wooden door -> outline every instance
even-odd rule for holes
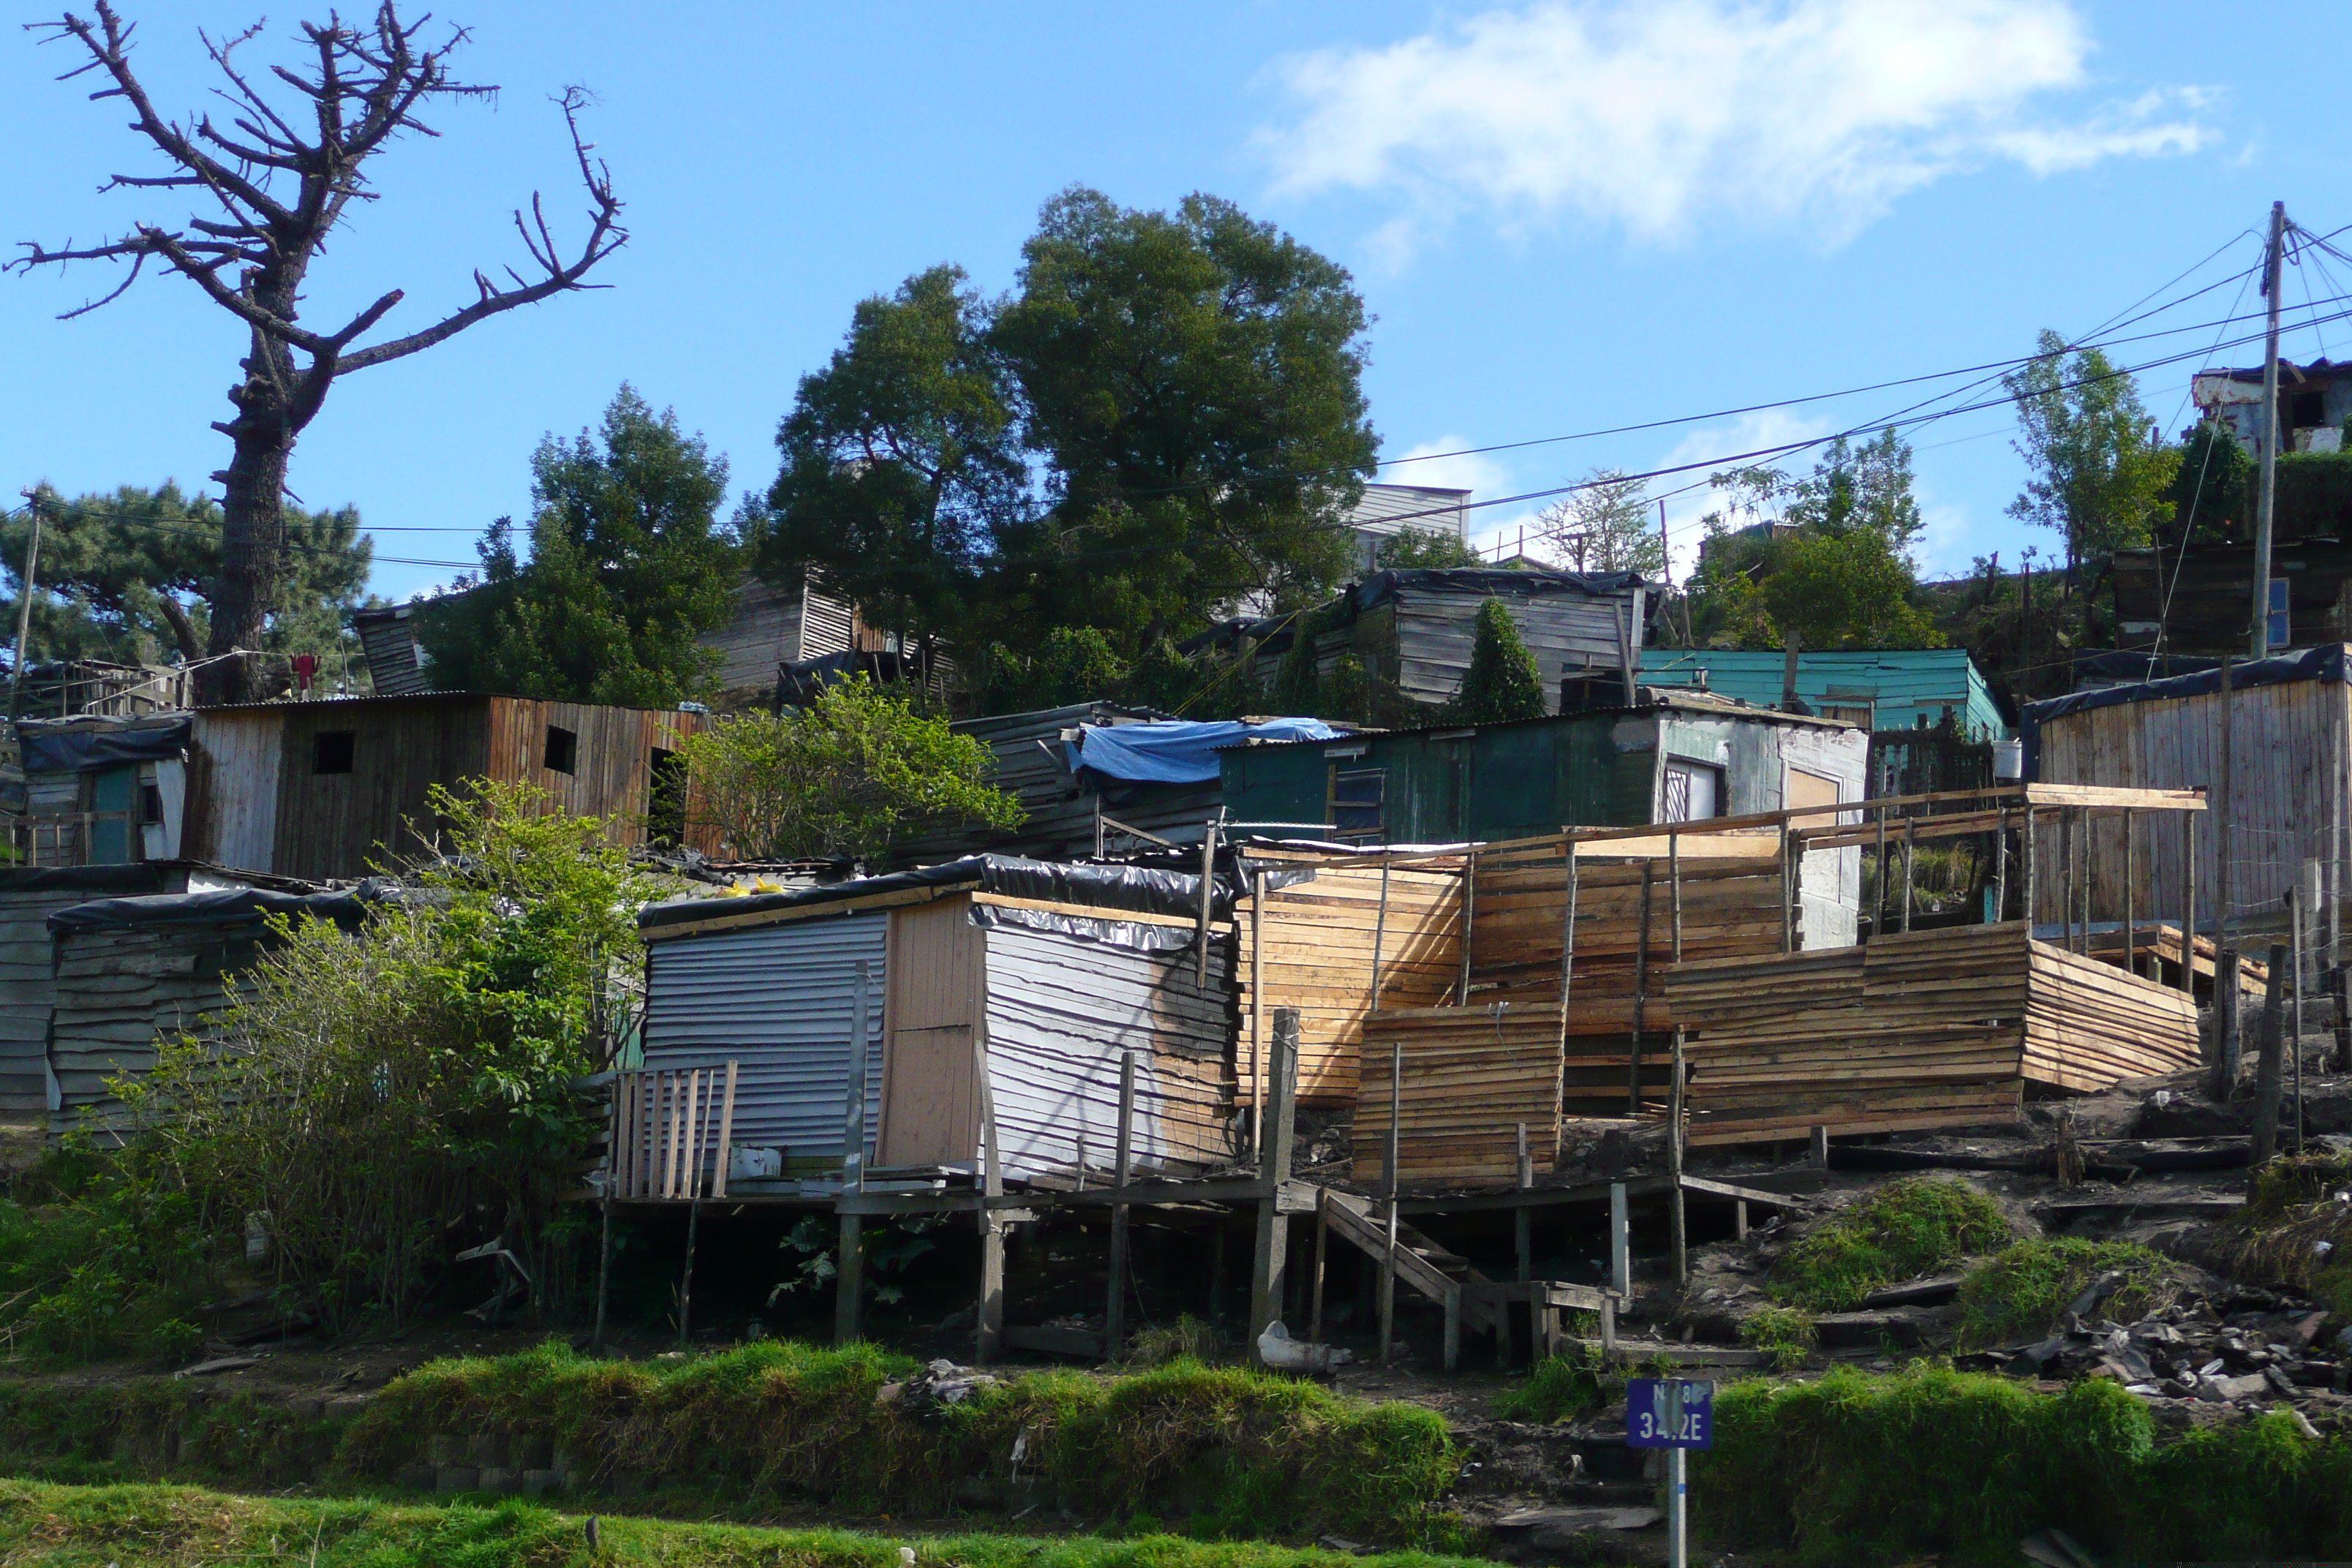
[[[887,970],[886,1038],[881,1117],[877,1162],[880,1165],[970,1164],[979,1133],[973,1035],[982,1015],[984,977],[983,934],[971,923],[969,898],[954,897],[892,910]]]

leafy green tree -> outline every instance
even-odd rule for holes
[[[458,583],[466,592],[435,602],[416,620],[439,689],[661,708],[708,693],[720,657],[697,640],[728,617],[743,553],[735,529],[717,519],[726,494],[728,466],[667,411],[658,416],[625,384],[609,405],[596,439],[584,431],[572,443],[547,437],[532,458],[534,503],[528,560],[519,555],[512,521],[500,518],[480,547],[481,572]]]
[[[2129,374],[2119,370],[2096,348],[2071,350],[2061,334],[2046,329],[2039,334],[2037,357],[2001,378],[2017,408],[2020,432],[2012,446],[2029,465],[2030,478],[2007,513],[2023,521],[2054,530],[2063,536],[2068,584],[2075,584],[2082,561],[2147,544],[2168,510],[2165,499],[2180,462],[2180,452],[2159,439]]]
[[[1481,557],[1461,534],[1450,530],[1408,526],[1377,542],[1375,549],[1376,570],[1443,569],[1474,568],[1482,565]]]
[[[46,484],[34,489],[26,509],[0,517],[0,557],[6,564],[5,591],[12,605],[21,593],[21,574],[35,510],[42,521],[30,656],[36,658],[89,657],[136,663],[194,661],[204,657],[211,624],[211,597],[220,579],[223,515],[218,503],[168,481],[156,489],[131,486],[68,500]],[[353,507],[311,512],[287,506],[287,564],[278,577],[279,599],[268,608],[259,651],[355,658],[358,646],[347,628],[370,572],[373,546]]]
[[[1195,194],[1171,214],[1125,210],[1097,192],[1075,187],[1046,203],[1037,232],[1025,245],[1018,290],[1000,314],[992,337],[1023,391],[1025,439],[1046,470],[1048,506],[1036,518],[1002,529],[989,575],[989,617],[1020,643],[1037,647],[1054,626],[1097,626],[1120,658],[1133,660],[1165,634],[1181,637],[1208,626],[1219,607],[1252,596],[1279,610],[1321,599],[1348,574],[1355,544],[1344,520],[1373,468],[1377,445],[1360,384],[1366,313],[1345,269],[1222,199]]]
[[[960,268],[941,266],[910,277],[893,296],[870,298],[857,305],[846,341],[824,369],[805,376],[776,437],[782,461],[754,542],[757,569],[772,582],[793,589],[813,568],[832,593],[852,599],[870,624],[892,628],[908,640],[960,627],[991,542],[1020,515],[1029,477],[1019,441],[1015,387],[987,340],[991,313]]]
[[[1535,658],[1524,643],[1505,603],[1492,596],[1481,605],[1476,617],[1471,658],[1452,715],[1465,723],[1489,723],[1544,716],[1546,705],[1542,678]]]
[[[738,858],[758,859],[853,857],[883,861],[901,828],[934,820],[970,822],[1002,830],[1017,826],[1024,815],[1016,801],[987,783],[994,760],[981,742],[955,732],[945,719],[917,712],[909,701],[857,676],[824,689],[807,708],[728,717],[683,743],[692,789],[689,810],[717,831]]]
[[[2180,528],[2173,537],[2195,542],[2218,542],[2249,534],[2252,522],[2252,504],[2255,489],[2253,462],[2231,431],[2210,421],[2201,421],[2184,437],[2172,478],[2160,499],[2170,505]]]
[[[1663,574],[1666,561],[1664,541],[1654,524],[1646,482],[1612,468],[1596,468],[1585,476],[1579,488],[1541,511],[1541,536],[1564,562],[1572,562],[1577,571],[1637,572],[1654,579]]]
[[[1911,451],[1891,427],[1858,447],[1843,437],[1827,447],[1811,474],[1794,480],[1775,468],[1748,468],[1714,475],[1711,482],[1729,498],[1729,506],[1707,515],[1708,538],[1690,589],[1709,638],[1739,646],[1779,647],[1792,631],[1805,648],[1941,647],[1932,616],[1915,602],[1918,581],[1908,552],[1922,523],[1912,489]]]

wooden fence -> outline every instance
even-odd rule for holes
[[[687,1201],[726,1198],[739,1066],[731,1059],[694,1068],[625,1070],[614,1075],[607,1170],[608,1193],[616,1199]]]

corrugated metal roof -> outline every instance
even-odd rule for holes
[[[856,961],[868,961],[866,1126],[869,1156],[878,1121],[883,1044],[887,914],[877,912],[678,939],[650,948],[644,1066],[656,1069],[733,1056],[740,1063],[732,1139],[739,1145],[783,1148],[789,1160],[841,1161]]]
[[[1799,658],[1799,697],[1812,706],[1872,706],[1874,729],[1913,729],[1921,716],[1935,723],[1946,706],[1954,709],[1971,730],[1999,738],[2007,729],[1982,676],[1963,647],[1921,649],[1801,651]],[[1786,655],[1777,650],[1646,649],[1638,677],[1643,685],[1668,691],[1691,685],[1705,669],[1707,689],[1762,706],[1778,703],[1782,698]]]

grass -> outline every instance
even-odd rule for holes
[[[1741,1342],[1767,1354],[1774,1370],[1784,1373],[1799,1370],[1819,1341],[1813,1315],[1798,1308],[1770,1307],[1756,1310],[1738,1324]]]
[[[596,1519],[593,1545],[588,1518],[528,1504],[422,1506],[373,1501],[257,1499],[159,1486],[79,1487],[0,1481],[0,1562],[52,1568],[207,1568],[225,1563],[288,1559],[312,1568],[603,1568],[638,1563],[669,1568],[898,1568],[905,1548],[923,1568],[1331,1568],[1358,1560],[1334,1552],[1255,1543],[1213,1543],[1161,1534],[1041,1538],[1003,1534],[893,1535],[826,1529],[775,1529],[617,1517]],[[1438,1568],[1459,1560],[1408,1552],[1370,1559],[1391,1568]]]
[[[1921,1176],[1901,1179],[1829,1217],[1786,1250],[1773,1267],[1766,1290],[1780,1303],[1820,1311],[1848,1310],[1876,1288],[1907,1279],[2008,1239],[2011,1229],[1993,1201],[1967,1183],[1948,1178]]]
[[[1972,1269],[1962,1283],[1959,1299],[1963,1310],[1960,1341],[1979,1347],[2047,1333],[2071,1302],[2097,1277],[2112,1269],[2125,1273],[2125,1282],[2099,1308],[2100,1315],[2127,1323],[2166,1304],[2172,1294],[2174,1269],[2167,1258],[2145,1247],[2123,1242],[2064,1238],[2021,1241]]]
[[[2201,1430],[2158,1448],[2148,1408],[2109,1380],[2086,1380],[2048,1395],[2019,1382],[1925,1366],[1875,1378],[1843,1369],[1807,1384],[1740,1383],[1717,1394],[1714,1449],[1694,1456],[1693,1492],[1701,1540],[1813,1568],[1906,1562],[1935,1555],[1949,1568],[2016,1562],[2019,1540],[2055,1524],[2098,1553],[2176,1561],[2352,1558],[2352,1442],[2303,1437],[2284,1413]]]
[[[1496,1419],[1533,1423],[1569,1422],[1606,1406],[1622,1387],[1622,1379],[1611,1370],[1596,1351],[1588,1350],[1580,1354],[1549,1357],[1535,1365],[1528,1377],[1497,1397],[1490,1407]]]
[[[2228,1270],[2243,1282],[2289,1288],[2327,1301],[2338,1317],[2352,1317],[2352,1155],[2329,1152],[2279,1158],[2259,1173],[2244,1217],[2242,1233],[2225,1249]]]

